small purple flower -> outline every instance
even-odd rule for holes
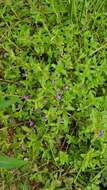
[[[103,136],[103,132],[100,128],[98,132],[98,137],[102,137]]]
[[[56,94],[56,98],[57,100],[61,100],[61,90],[59,89],[57,89]]]
[[[44,147],[47,148],[48,148],[48,143],[46,142],[44,142]]]
[[[15,169],[11,169],[12,174],[16,174],[17,170]]]
[[[35,123],[32,119],[29,124],[30,127],[34,126]]]
[[[25,95],[23,96],[22,97],[23,100],[28,100],[29,98],[29,96],[27,95]]]

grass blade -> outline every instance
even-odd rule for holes
[[[22,160],[19,160],[15,158],[11,158],[6,156],[1,156],[0,159],[0,168],[9,169],[15,168],[19,168],[26,164],[26,162]]]

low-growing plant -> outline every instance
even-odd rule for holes
[[[107,4],[106,0],[63,0],[43,0],[45,1],[23,0],[1,0],[0,5],[0,169],[2,165],[0,176],[0,189],[13,190],[13,189],[26,190],[82,190],[98,190],[107,188],[107,83]]]

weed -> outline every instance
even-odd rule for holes
[[[100,190],[100,187],[107,188],[107,123],[107,46],[107,4],[106,0],[49,0],[40,1],[28,0],[5,0],[1,0],[0,5],[0,153],[2,157],[5,156],[14,157],[8,160],[14,159],[14,168],[11,169],[1,168],[0,177],[0,189],[8,190],[12,189],[29,190],[37,189],[52,190],[61,189],[72,190]],[[16,165],[23,163],[19,169]]]

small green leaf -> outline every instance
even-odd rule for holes
[[[4,98],[6,97],[0,96],[0,110],[2,110],[2,111],[6,109],[11,106],[17,102],[19,102],[19,98],[17,97],[12,96],[14,97],[10,97],[7,99]]]
[[[26,162],[22,160],[19,160],[15,158],[11,158],[6,156],[1,156],[0,159],[0,168],[10,169],[15,168],[19,168],[24,165],[26,164]]]
[[[69,121],[68,116],[66,112],[64,112],[63,114],[64,124],[66,132],[68,129],[68,125]]]
[[[66,152],[60,151],[59,154],[59,160],[61,165],[69,164],[68,163],[68,154]]]

